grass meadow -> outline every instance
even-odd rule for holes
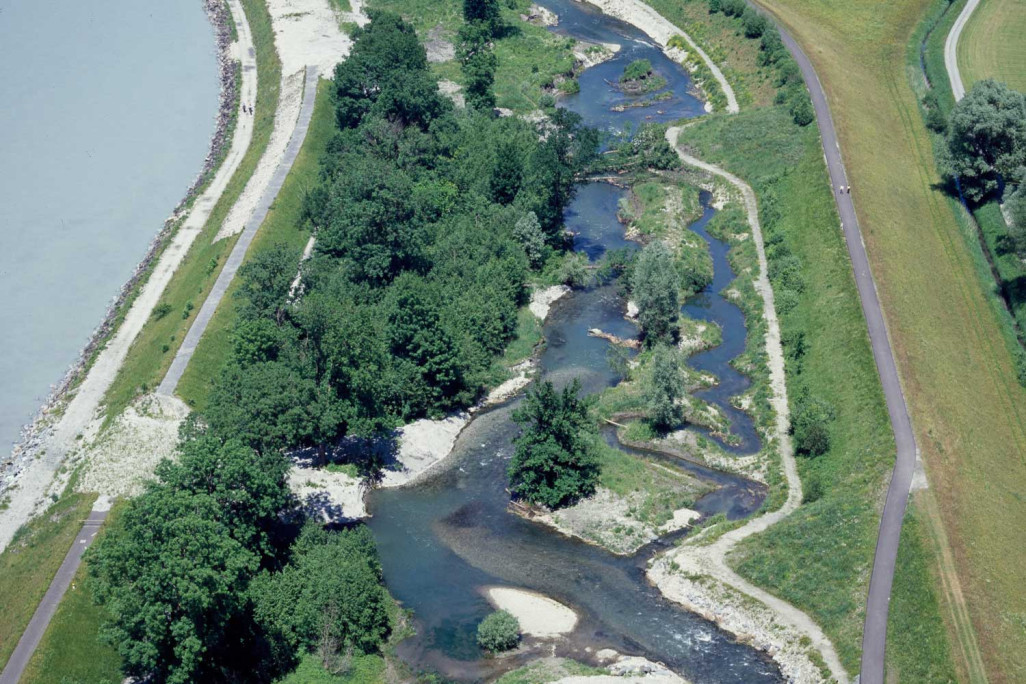
[[[1017,383],[1012,353],[1004,338],[1000,319],[978,278],[978,263],[941,184],[932,144],[910,83],[905,52],[919,21],[931,5],[925,0],[907,0],[891,3],[802,0],[766,0],[762,3],[787,25],[812,58],[832,106],[861,225],[931,487],[914,499],[927,524],[930,539],[947,541],[931,560],[945,599],[943,610],[952,633],[963,634],[954,628],[954,615],[968,610],[990,676],[994,680],[1018,680],[1026,675],[1026,595],[1021,591],[1026,575],[1021,550],[1021,531],[1026,523],[1022,494],[1026,489],[1026,392]],[[890,659],[901,658],[895,640],[902,637],[891,629]],[[928,515],[931,499],[938,515]],[[966,651],[960,637],[957,655]],[[966,666],[960,661],[959,672],[965,678]]]
[[[1026,10],[1020,0],[983,0],[974,12],[963,31],[957,47],[957,57],[960,73],[967,90],[977,80],[994,78],[1021,92],[1026,92]]]
[[[6,549],[0,555],[0,670],[6,664],[23,632],[44,595],[90,511],[95,495],[70,494],[61,498],[45,512],[20,529]]]

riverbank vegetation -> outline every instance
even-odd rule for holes
[[[238,434],[253,448],[327,446],[346,435],[372,436],[424,415],[436,417],[475,402],[494,373],[494,363],[515,334],[533,254],[540,268],[566,248],[561,215],[573,192],[575,176],[595,151],[596,138],[572,113],[558,112],[550,121],[547,138],[540,142],[534,125],[516,118],[498,119],[477,110],[456,110],[437,90],[423,49],[410,26],[393,14],[376,14],[366,29],[357,30],[352,55],[337,67],[333,86],[337,131],[323,160],[321,183],[308,194],[304,212],[318,233],[314,252],[294,289],[295,260],[274,250],[253,260],[240,272],[242,305],[231,359],[215,383],[205,418],[217,429]],[[536,230],[516,237],[516,226],[527,216]]]

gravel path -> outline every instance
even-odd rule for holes
[[[305,83],[299,115],[285,151],[241,235],[232,250],[211,291],[204,302],[177,352],[167,373],[158,388],[157,393],[169,396],[173,394],[204,332],[243,261],[247,251],[283,184],[302,146],[313,114],[318,80],[317,66],[307,66],[305,74]],[[283,88],[280,102],[285,103],[290,99],[284,85],[293,82],[287,78],[283,78]]]
[[[37,455],[16,479],[16,489],[12,487],[10,506],[0,513],[0,551],[5,548],[18,528],[32,517],[69,452],[79,444],[78,436],[87,433],[103,398],[118,372],[131,346],[162,296],[163,292],[220,198],[250,144],[253,125],[252,116],[242,113],[240,108],[230,149],[209,187],[196,201],[188,216],[165,250],[116,333],[99,355],[59,421],[37,450]],[[241,61],[242,85],[240,89],[240,104],[254,107],[257,87],[257,72],[252,36],[239,0],[229,0],[228,4],[237,29],[236,58]]]
[[[979,4],[981,0],[969,0],[952,26],[946,39],[944,49],[944,56],[945,66],[948,73],[953,95],[956,102],[962,99],[965,94],[965,90],[958,66],[957,55],[957,46],[959,38],[969,19]]]
[[[739,541],[767,529],[792,513],[801,504],[802,492],[789,431],[789,409],[787,397],[783,353],[773,291],[768,276],[768,268],[755,193],[747,183],[725,170],[684,153],[677,145],[680,128],[674,127],[667,130],[666,139],[685,163],[726,180],[736,188],[742,196],[758,257],[759,273],[755,281],[755,288],[763,300],[764,310],[763,314],[767,324],[766,343],[771,390],[771,401],[776,417],[773,439],[777,445],[788,490],[787,500],[779,509],[753,519],[742,526],[724,534],[709,546],[686,545],[673,554],[673,559],[681,562],[681,556],[688,556],[692,567],[698,566],[707,574],[769,607],[781,620],[808,637],[824,659],[834,678],[839,682],[847,682],[847,675],[832,644],[813,619],[800,610],[743,579],[726,565],[726,556]]]

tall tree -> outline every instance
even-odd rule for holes
[[[496,35],[502,28],[501,9],[499,0],[463,0],[463,10],[464,18],[467,23],[479,23],[488,28],[490,35]]]
[[[126,675],[172,684],[224,680],[232,649],[231,626],[246,610],[245,591],[249,578],[258,568],[259,556],[236,539],[222,517],[219,504],[210,494],[182,492],[156,485],[139,498],[130,501],[126,509],[89,553],[88,563],[96,599],[104,604],[109,617],[101,632],[118,650]]]
[[[632,295],[639,308],[639,320],[647,345],[653,345],[658,342],[673,343],[678,333],[678,322],[680,310],[679,289],[679,277],[669,250],[663,242],[656,241],[646,245],[639,255],[632,274]]]
[[[536,214],[552,245],[559,246],[565,241],[561,232],[564,211],[574,196],[576,176],[594,157],[598,144],[597,132],[582,125],[581,115],[558,107],[551,118],[545,140],[535,148],[529,162],[527,176],[531,180],[529,188],[534,196],[529,206]]]
[[[505,205],[511,204],[515,199],[523,183],[524,165],[519,146],[511,140],[500,141],[496,149],[495,162],[492,168],[489,184],[489,188],[493,201]],[[537,215],[533,219],[537,223]]]
[[[492,30],[482,22],[466,23],[459,29],[456,47],[456,56],[460,64],[466,83],[467,104],[476,109],[489,110],[495,107],[495,96],[492,89],[498,63],[491,44]]]
[[[948,143],[952,170],[959,177],[963,193],[970,200],[976,202],[999,190],[1001,177],[1008,177],[1026,163],[1026,96],[994,80],[986,79],[977,82],[952,111],[949,122]]]
[[[597,484],[599,465],[590,447],[594,429],[588,415],[588,403],[579,397],[580,383],[576,380],[560,392],[548,381],[534,386],[528,393],[522,405],[513,414],[514,419],[524,429],[515,441],[515,451],[508,468],[511,492],[523,499],[555,509],[569,504],[593,493]]]
[[[659,343],[654,349],[651,372],[646,389],[646,401],[650,420],[658,430],[669,430],[679,425],[683,418],[683,412],[680,401],[685,395],[678,350]]]

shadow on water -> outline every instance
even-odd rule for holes
[[[646,561],[667,543],[666,538],[627,558],[555,533],[547,527],[521,518],[507,511],[506,470],[518,429],[511,416],[520,399],[478,414],[461,434],[445,468],[414,486],[396,490],[374,490],[369,497],[370,526],[378,543],[388,589],[414,614],[418,635],[401,643],[398,652],[415,668],[433,669],[460,681],[480,681],[522,661],[484,658],[475,641],[477,623],[492,610],[481,590],[497,584],[536,590],[568,604],[581,616],[573,635],[544,650],[585,660],[597,649],[607,647],[661,661],[695,682],[752,683],[781,681],[778,669],[766,655],[735,641],[711,623],[668,602],[645,578]],[[560,384],[579,378],[585,393],[596,393],[618,381],[607,361],[608,342],[586,334],[594,326],[623,337],[636,337],[638,329],[623,317],[624,303],[613,284],[577,291],[554,306],[543,328],[547,343],[540,357],[541,377]],[[613,98],[603,78],[614,80],[634,55],[648,57],[671,83],[675,99],[662,104],[671,120],[701,113],[701,102],[685,94],[690,84],[685,72],[652,47],[643,34],[574,2],[555,0],[544,4],[561,15],[561,29],[583,38],[625,45],[620,58],[582,74],[580,95],[564,104],[581,112],[589,125],[619,126],[645,119],[640,109],[609,116],[605,98]],[[728,411],[730,395],[746,387],[746,380],[729,367],[729,361],[744,349],[745,329],[741,313],[718,295],[733,278],[725,259],[726,247],[703,232],[712,211],[709,207],[694,228],[712,248],[717,278],[707,291],[686,306],[690,315],[715,322],[724,329],[724,345],[693,357],[692,364],[717,376],[721,382],[702,397]],[[575,247],[594,261],[609,249],[638,247],[624,239],[615,208],[624,191],[606,183],[582,185],[565,218],[567,225],[577,236]],[[766,491],[760,484],[664,454],[644,453],[648,456],[672,461],[719,488],[695,504],[705,514],[747,515],[759,507]],[[758,449],[758,438],[746,415],[729,414],[744,449]],[[629,451],[612,432],[603,432],[610,443]]]

